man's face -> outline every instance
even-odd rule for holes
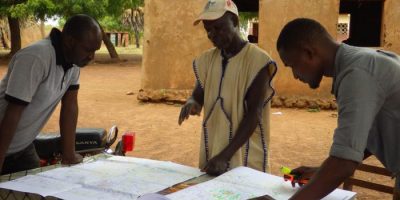
[[[100,33],[95,33],[87,32],[86,35],[82,36],[82,39],[77,39],[73,38],[70,40],[72,44],[69,45],[69,48],[67,48],[68,53],[70,56],[70,61],[74,64],[80,67],[83,67],[87,65],[90,61],[94,59],[94,55],[96,50],[100,49],[102,38]]]
[[[233,21],[232,16],[226,14],[220,18],[216,20],[204,20],[203,23],[208,37],[213,44],[213,45],[219,49],[226,49],[230,44],[237,33],[236,28]]]
[[[310,88],[314,89],[318,88],[323,77],[324,71],[323,65],[321,64],[321,60],[314,54],[305,50],[294,50],[296,49],[289,50],[279,49],[279,54],[281,59],[286,66],[291,68],[295,79],[298,79],[304,83],[309,84]]]

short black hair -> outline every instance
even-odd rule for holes
[[[90,16],[83,14],[79,14],[71,17],[67,20],[63,28],[63,34],[65,34],[71,36],[76,39],[80,40],[86,33],[100,28],[100,26],[96,20]]]
[[[277,50],[284,49],[290,49],[300,47],[301,44],[305,42],[306,43],[311,42],[317,36],[326,35],[330,35],[326,30],[320,23],[315,20],[306,18],[298,18],[291,21],[285,25],[280,34],[277,41]]]

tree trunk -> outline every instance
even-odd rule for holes
[[[118,55],[114,46],[111,42],[107,35],[104,31],[104,29],[100,26],[102,32],[103,40],[103,41],[105,45],[108,50],[109,54],[112,59],[118,59],[119,61],[119,55]]]
[[[6,34],[6,30],[5,32],[4,29],[0,27],[0,39],[1,45],[2,45],[4,49],[9,49],[10,47],[6,40],[7,37],[6,36],[7,32]]]
[[[42,38],[45,38],[46,37],[45,28],[45,23],[44,25],[45,20],[44,19],[40,19],[40,29]]]
[[[21,41],[20,28],[19,19],[17,18],[13,18],[10,16],[8,16],[8,21],[10,30],[11,40],[11,50],[10,54],[11,56],[15,54],[17,51],[21,49]]]
[[[135,31],[135,35],[136,47],[139,48],[140,48],[140,33],[137,31]]]

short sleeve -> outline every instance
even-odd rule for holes
[[[207,75],[207,69],[206,69],[208,65],[207,65],[205,60],[205,56],[200,56],[200,57],[195,59],[193,62],[193,69],[195,74],[196,80],[203,89],[205,88],[206,81]]]
[[[79,89],[80,81],[79,82],[80,76],[80,69],[79,67],[75,67],[74,70],[73,75],[72,73],[71,83],[68,89],[69,90],[77,90]]]
[[[337,100],[339,109],[338,126],[334,134],[333,144],[330,151],[330,155],[340,158],[360,162],[363,160],[365,150],[367,145],[368,137],[376,116],[384,103],[385,95],[378,82],[366,71],[359,69],[354,69],[354,70],[345,75],[339,84]]]
[[[266,88],[266,93],[264,101],[264,106],[269,102],[270,102],[272,98],[275,94],[275,90],[273,86],[273,79],[275,76],[277,72],[277,65],[274,61],[270,61],[266,66],[268,69],[268,73],[269,78],[266,84],[268,84]],[[265,68],[264,66],[263,70]]]
[[[45,77],[46,69],[45,71],[46,65],[40,59],[35,56],[31,55],[17,55],[10,64],[9,69],[9,75],[7,83],[6,94],[9,98],[7,99],[15,99],[20,100],[27,103],[30,103],[38,88],[41,83]]]
[[[246,87],[246,97],[248,91],[253,84],[254,80],[258,77],[261,72],[266,73],[268,73],[268,78],[266,83],[267,85],[265,93],[265,95],[263,103],[264,106],[270,101],[275,92],[272,81],[277,71],[277,65],[265,51],[261,49],[257,46],[252,44],[249,44],[250,49],[249,47],[248,53],[246,58],[247,66],[250,70],[248,70],[248,77],[250,77],[247,82]],[[263,70],[266,69],[267,67],[267,70]]]

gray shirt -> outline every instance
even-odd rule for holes
[[[364,155],[364,151],[367,150],[377,157],[390,172],[398,173],[400,169],[400,57],[393,53],[374,49],[353,47],[345,44],[341,44],[336,54],[335,67],[336,74],[334,75],[333,92],[336,96],[339,109],[338,126],[334,134],[333,144],[329,155],[358,162],[362,162]]]
[[[7,155],[21,151],[28,146],[32,142],[48,120],[65,93],[73,85],[79,85],[79,67],[73,65],[70,69],[65,70],[62,65],[57,64],[56,59],[56,51],[52,44],[52,40],[48,39],[44,39],[20,51],[11,59],[7,73],[0,83],[0,120],[3,119],[6,108],[10,101],[22,102],[26,104],[14,136],[7,152]]]

